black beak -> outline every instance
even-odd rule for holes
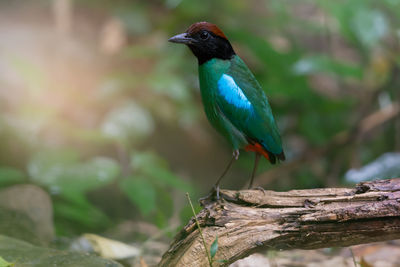
[[[188,37],[187,33],[183,33],[174,36],[167,40],[170,42],[174,43],[189,44],[193,44],[196,40],[190,37]]]

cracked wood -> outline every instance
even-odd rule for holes
[[[339,246],[345,246],[400,238],[400,178],[394,179],[360,183],[354,188],[333,188],[302,190],[295,190],[284,192],[253,190],[232,191],[228,190],[221,190],[221,200],[216,202],[208,199],[202,203],[203,209],[197,216],[203,231],[204,237],[209,248],[218,234],[218,249],[215,259],[224,261],[214,262],[214,266],[226,266],[235,261],[258,251],[264,251],[270,249],[290,249],[295,248],[310,249]],[[169,249],[163,256],[159,266],[208,266],[207,258],[193,217],[189,222],[176,236]]]

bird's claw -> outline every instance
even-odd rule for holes
[[[213,199],[214,194],[215,196],[215,200],[220,200],[220,189],[219,184],[221,180],[225,175],[234,161],[234,160],[238,160],[239,156],[240,153],[238,149],[237,149],[233,151],[233,156],[230,161],[228,165],[222,174],[218,179],[216,183],[211,190],[206,196],[199,199],[199,202],[202,203],[206,202],[208,200],[212,201]]]
[[[214,194],[215,196],[215,200],[217,200],[217,202],[220,198],[220,189],[219,185],[214,185],[211,190],[206,196],[199,199],[198,201],[201,203],[205,202],[207,200],[213,200]]]
[[[215,186],[214,185],[213,190],[215,190],[216,196],[216,200],[219,200],[220,198],[220,187],[219,186]]]

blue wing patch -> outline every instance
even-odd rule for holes
[[[218,90],[219,92],[224,98],[228,103],[232,104],[238,108],[246,109],[250,109],[252,106],[251,104],[241,89],[237,85],[232,77],[224,73],[218,81]]]

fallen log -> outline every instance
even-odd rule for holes
[[[387,180],[381,180],[360,183],[354,188],[332,188],[301,190],[282,192],[255,190],[245,190],[239,191],[221,190],[221,197],[220,201],[205,200],[201,203],[203,208],[197,216],[208,250],[215,239],[218,235],[218,249],[213,262],[213,266],[226,266],[235,261],[256,252],[272,249],[312,249],[330,247],[341,247],[372,242],[399,239],[400,235],[400,178]],[[163,256],[159,266],[210,266],[194,217],[189,222],[176,236],[169,249]]]

